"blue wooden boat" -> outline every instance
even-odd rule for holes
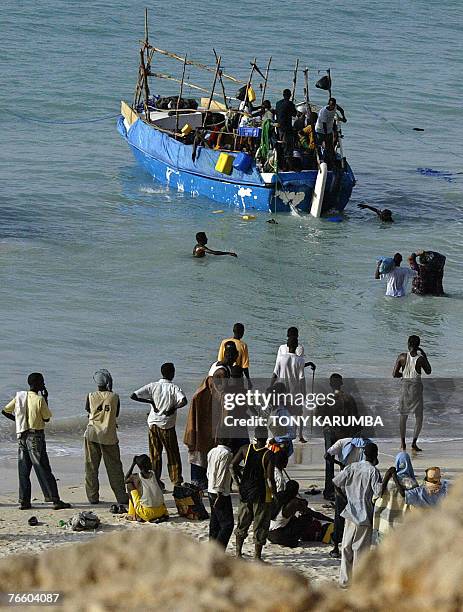
[[[214,100],[214,89],[218,76],[223,85],[220,58],[216,66],[214,84],[211,95],[194,108],[186,109],[182,94],[185,83],[183,74],[180,87],[180,94],[170,100],[170,108],[156,108],[156,98],[149,95],[148,76],[172,77],[153,74],[151,70],[152,58],[155,50],[183,61],[184,66],[195,63],[155,48],[148,43],[147,30],[142,49],[138,83],[133,105],[121,102],[121,113],[117,123],[118,131],[130,147],[137,161],[156,180],[172,189],[195,196],[204,196],[219,204],[235,206],[244,211],[252,210],[276,212],[306,212],[318,216],[332,210],[341,211],[346,207],[355,183],[354,175],[341,150],[336,152],[336,163],[334,168],[328,169],[326,163],[318,163],[311,168],[294,171],[265,171],[255,155],[250,161],[249,167],[244,170],[236,162],[240,151],[235,144],[242,139],[239,129],[235,130],[227,146],[208,145],[207,139],[213,131],[212,124],[225,124],[231,111],[223,86],[224,104]],[[228,160],[228,168],[226,172],[218,170],[220,157],[223,153]],[[253,130],[259,138],[261,130],[257,128]],[[250,87],[253,71],[246,87]],[[305,108],[312,108],[309,103]]]

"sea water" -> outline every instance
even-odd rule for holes
[[[257,212],[255,220],[243,220],[238,209],[166,189],[138,168],[115,127],[121,99],[132,101],[138,67],[138,44],[143,35],[143,5],[129,0],[73,2],[5,0],[0,9],[2,54],[0,201],[1,352],[0,399],[3,406],[24,384],[29,371],[45,373],[52,408],[64,434],[61,448],[55,436],[53,451],[71,452],[80,448],[84,397],[93,388],[92,373],[101,366],[111,369],[126,421],[143,428],[144,414],[127,398],[134,389],[158,377],[161,363],[175,361],[178,381],[190,395],[216,357],[217,346],[236,321],[244,322],[251,356],[251,375],[271,378],[277,346],[285,340],[287,326],[297,325],[308,357],[317,363],[319,378],[336,370],[346,376],[390,378],[397,353],[406,349],[407,335],[419,333],[436,377],[460,376],[463,341],[462,238],[462,199],[461,49],[463,8],[460,2],[355,2],[271,0],[265,4],[172,1],[147,5],[150,10],[150,41],[155,45],[213,66],[212,46],[222,55],[224,71],[246,81],[253,57],[262,71],[272,55],[271,83],[266,95],[275,105],[283,88],[292,86],[292,70],[297,57],[310,69],[310,93],[315,104],[325,104],[328,95],[313,85],[331,67],[334,94],[346,112],[344,151],[359,181],[341,223],[280,214],[276,225],[267,224],[270,215]],[[373,280],[376,257],[400,251],[405,256],[418,249],[434,249],[447,255],[444,285],[449,297],[386,299],[382,282]],[[197,261],[191,257],[196,231],[207,231],[211,248],[235,250],[240,257],[210,257]],[[363,202],[392,209],[396,223],[387,226],[356,207]],[[153,70],[178,75],[181,65],[156,55]],[[186,79],[210,87],[213,74],[187,68]],[[154,80],[152,93],[177,95],[177,83]],[[0,453],[14,452],[9,424],[4,422]],[[431,168],[451,175],[423,175],[417,168]],[[234,95],[236,87],[226,80],[227,93]],[[296,98],[303,99],[301,78]]]

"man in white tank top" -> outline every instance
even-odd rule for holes
[[[423,418],[423,388],[421,378],[422,370],[428,375],[431,374],[431,366],[425,353],[420,347],[420,338],[414,334],[408,338],[408,352],[399,354],[393,372],[393,378],[402,378],[402,385],[401,394],[399,402],[400,426],[401,449],[406,451],[406,427],[408,416],[412,411],[415,415],[415,427],[412,445],[412,449],[416,451],[423,450],[417,446],[417,440],[422,428]]]

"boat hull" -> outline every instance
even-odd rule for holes
[[[127,128],[122,115],[118,121],[118,130],[129,145],[137,162],[157,181],[175,190],[195,196],[204,196],[219,204],[233,205],[244,211],[251,210],[270,212],[289,212],[295,209],[301,212],[309,212],[317,171],[290,172],[268,175],[265,182],[255,166],[250,172],[244,173],[234,169],[230,176],[222,175],[214,169],[219,152],[200,148],[194,153],[192,145],[185,145],[139,120]],[[339,173],[328,172],[323,211],[332,210],[342,211],[348,203],[355,181],[352,171],[347,165],[347,170]]]

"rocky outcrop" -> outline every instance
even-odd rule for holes
[[[152,610],[181,612],[204,611],[225,612],[239,610],[262,610],[268,612],[302,612],[314,605],[316,598],[305,578],[297,573],[274,568],[263,563],[249,563],[224,554],[218,546],[208,543],[201,544],[180,534],[145,524],[137,531],[130,530],[96,538],[89,542],[50,550],[37,556],[11,556],[0,561],[0,592],[43,590],[62,593],[61,604],[55,610],[77,611],[82,610]]]

